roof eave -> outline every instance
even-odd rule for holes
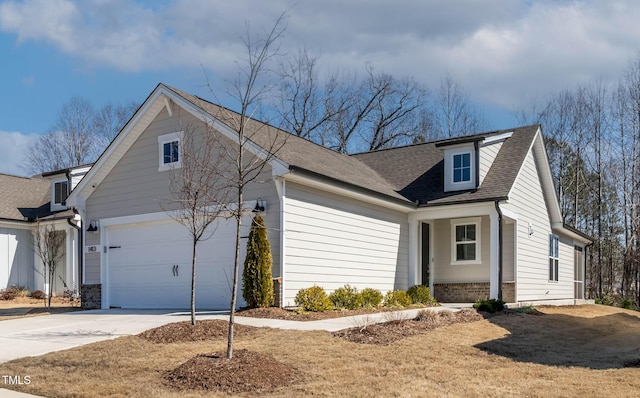
[[[477,199],[469,199],[436,203],[430,202],[418,205],[418,208],[434,207],[454,205],[465,204],[477,203],[494,202],[498,201],[501,202],[509,200],[508,196],[498,196],[494,197]]]

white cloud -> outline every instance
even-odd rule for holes
[[[24,157],[32,144],[37,140],[39,136],[35,134],[23,134],[19,132],[10,132],[0,131],[0,140],[3,144],[0,148],[0,173],[25,176],[28,174],[22,166],[24,163]]]
[[[508,107],[520,101],[523,96],[541,96],[578,82],[596,78],[613,79],[620,75],[628,60],[638,49],[637,39],[640,35],[640,8],[634,0],[606,1],[560,1],[444,0],[427,2],[372,0],[366,2],[335,0],[318,1],[302,0],[290,9],[288,26],[282,46],[285,52],[304,45],[312,51],[322,53],[321,64],[342,69],[361,69],[366,62],[372,62],[376,68],[397,75],[411,75],[435,88],[445,73],[450,73],[468,89],[474,99]],[[293,0],[253,1],[179,0],[141,3],[133,0],[27,0],[0,2],[0,30],[16,34],[19,42],[30,40],[46,42],[92,66],[109,67],[124,71],[158,70],[179,67],[198,68],[202,65],[223,76],[235,70],[234,61],[242,58],[244,49],[239,40],[245,31],[245,22],[249,21],[252,31],[258,33],[271,26],[279,14],[294,4]]]

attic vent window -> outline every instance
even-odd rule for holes
[[[471,181],[471,153],[467,152],[466,153],[454,154],[453,157],[453,183],[467,182]]]
[[[159,171],[163,171],[182,167],[181,166],[182,154],[181,155],[182,147],[182,132],[176,132],[174,133],[166,134],[158,137],[159,170]]]

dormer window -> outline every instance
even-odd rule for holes
[[[159,168],[159,171],[162,171],[181,167],[182,155],[182,133],[180,132],[166,134],[158,137]]]
[[[471,181],[471,155],[470,151],[465,153],[455,154],[453,156],[453,183],[467,182]]]
[[[69,188],[68,179],[52,181],[51,194],[51,210],[54,211],[64,210],[67,208],[65,204],[66,199],[69,194]]]

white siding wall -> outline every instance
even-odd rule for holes
[[[167,204],[171,196],[169,187],[170,171],[158,171],[158,136],[173,132],[185,130],[186,125],[191,132],[195,126],[203,126],[201,122],[184,112],[180,115],[176,111],[171,118],[164,109],[149,126],[103,181],[95,189],[87,201],[87,221],[142,214],[162,212],[161,204]],[[245,192],[245,201],[251,201],[261,197],[267,204],[267,210],[264,216],[269,232],[274,264],[279,264],[279,209],[278,196],[271,175],[271,167],[266,167],[262,175],[257,178],[257,182],[246,187]],[[100,249],[98,253],[86,253],[85,260],[84,283],[100,283]],[[86,233],[85,245],[100,245],[100,233]],[[279,267],[275,266],[274,276],[278,276]],[[202,132],[204,128],[200,127],[196,132]]]
[[[538,174],[538,168],[534,156],[531,151],[527,156],[522,169],[514,185],[508,203],[504,207],[517,213],[518,217],[517,227],[518,241],[517,264],[518,268],[517,277],[517,301],[568,299],[573,298],[573,253],[565,242],[561,241],[559,268],[559,282],[549,282],[548,256],[549,250],[549,235],[552,231],[548,212]],[[533,228],[534,234],[529,236],[528,229],[530,223]]]
[[[408,223],[406,214],[363,203],[296,184],[287,183],[285,247],[286,256],[284,306],[294,305],[294,298],[299,289],[309,287],[316,284],[331,292],[347,283],[360,289],[368,287],[379,289],[383,294],[390,289],[407,289],[408,265]]]
[[[484,179],[497,155],[502,145],[502,141],[483,146],[479,148],[480,153],[479,176],[479,180],[480,186]]]
[[[481,264],[451,264],[452,255],[451,228],[451,219],[441,219],[434,222],[434,227],[432,232],[434,239],[434,271],[433,279],[434,283],[475,282],[489,282],[490,260],[490,220],[488,216],[483,216],[481,219]]]
[[[26,229],[6,228],[0,226],[0,289],[6,288],[12,285],[24,286],[30,289],[34,289],[34,263],[33,240],[30,230]]]

